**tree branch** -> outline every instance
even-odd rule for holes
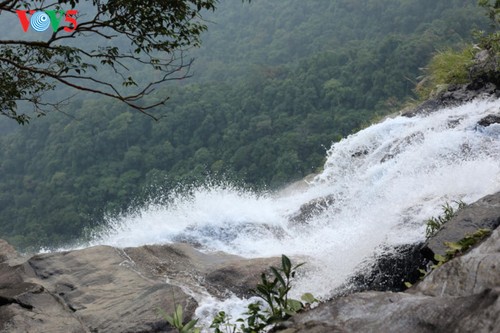
[[[0,92],[0,101],[4,101],[2,108],[2,114],[10,113],[15,118],[20,116],[16,113],[17,101],[32,101],[36,107],[43,104],[40,100],[44,91],[52,90],[55,86],[45,81],[49,79],[77,90],[94,93],[118,100],[154,119],[159,119],[148,111],[166,103],[168,97],[150,105],[139,103],[144,97],[154,92],[156,87],[168,81],[189,78],[193,58],[185,63],[184,50],[200,45],[199,36],[206,28],[199,13],[203,10],[213,10],[217,0],[182,0],[176,1],[138,0],[110,0],[106,1],[94,0],[81,1],[77,0],[62,0],[46,5],[42,2],[39,8],[33,8],[37,2],[5,0],[0,3],[0,10],[15,14],[15,10],[28,5],[28,9],[60,9],[67,5],[74,9],[81,3],[91,3],[90,18],[82,22],[78,21],[86,16],[79,11],[75,30],[68,32],[61,25],[46,41],[32,40],[0,40],[0,69],[5,70],[2,78],[6,86],[13,87],[7,92]],[[161,73],[160,77],[138,85],[133,77],[135,65],[148,66],[152,72]],[[92,37],[88,42],[78,47],[77,37],[85,38]],[[133,93],[124,93],[131,86],[137,86],[138,90]],[[106,41],[104,48],[97,47],[101,41]],[[69,45],[61,45],[62,42],[76,40]],[[126,40],[130,46],[128,50],[122,46]],[[122,89],[117,85],[115,81],[121,81]],[[106,74],[106,69],[116,76]],[[93,70],[97,75],[90,74],[89,70]]]

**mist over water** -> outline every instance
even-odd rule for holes
[[[175,195],[168,205],[152,205],[133,216],[127,216],[110,222],[110,230],[95,239],[94,244],[104,244],[123,247],[186,241],[196,244],[206,251],[216,250],[248,257],[261,257],[287,255],[307,262],[303,275],[294,289],[294,293],[312,292],[316,297],[327,298],[361,264],[381,250],[381,245],[396,245],[422,241],[425,236],[425,220],[441,213],[441,205],[458,199],[470,203],[486,195],[500,191],[500,123],[484,128],[476,124],[486,115],[500,111],[500,101],[478,101],[413,118],[397,117],[369,127],[333,145],[329,151],[324,169],[311,183],[300,188],[273,193],[256,193],[226,184],[202,186],[187,193]],[[297,213],[302,205],[327,195],[329,204],[318,200],[319,213],[302,223],[291,222],[290,217]],[[205,306],[214,305],[206,298]]]

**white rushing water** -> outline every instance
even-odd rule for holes
[[[286,255],[307,258],[307,276],[302,276],[294,290],[298,294],[308,291],[319,297],[327,298],[366,258],[371,257],[383,245],[393,245],[422,241],[425,236],[424,220],[441,213],[441,205],[458,199],[470,203],[488,194],[500,191],[500,123],[485,128],[477,125],[478,121],[489,114],[500,112],[500,100],[492,101],[477,101],[458,107],[444,109],[429,115],[411,118],[397,117],[369,127],[333,145],[329,151],[323,173],[302,189],[276,193],[255,193],[226,185],[206,186],[175,197],[169,205],[148,207],[139,214],[114,221],[112,230],[95,241],[96,244],[105,244],[123,247],[166,243],[181,240],[187,240],[202,244],[207,251],[219,250],[248,257],[260,257]],[[304,224],[291,223],[288,218],[297,212],[302,205],[328,195],[331,204]],[[212,304],[213,299],[205,298],[198,314],[204,307],[221,306]],[[238,300],[227,300],[225,305],[236,304]]]

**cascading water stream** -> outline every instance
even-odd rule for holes
[[[94,244],[104,244],[123,247],[184,241],[200,244],[206,251],[215,250],[248,257],[261,257],[285,255],[299,257],[307,261],[306,272],[294,289],[296,293],[311,292],[317,297],[326,298],[352,274],[358,265],[378,251],[381,245],[395,245],[412,243],[424,240],[426,219],[439,214],[441,205],[454,200],[461,200],[468,203],[500,190],[500,124],[483,127],[477,125],[479,120],[492,113],[499,113],[500,101],[479,100],[457,107],[448,108],[426,115],[411,118],[397,117],[369,127],[333,145],[329,151],[324,171],[303,189],[285,193],[255,193],[227,185],[204,186],[172,199],[169,205],[147,207],[139,214],[122,218],[111,223],[110,230],[95,240]],[[315,212],[298,222],[290,218],[311,201]],[[208,299],[200,306],[215,306]]]

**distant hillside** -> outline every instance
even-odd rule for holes
[[[193,78],[173,83],[157,94],[172,96],[164,109],[164,118],[157,123],[106,99],[75,98],[66,111],[72,116],[55,113],[35,120],[15,133],[0,137],[0,236],[21,248],[56,245],[84,235],[85,229],[100,226],[106,214],[113,214],[139,206],[179,185],[203,181],[209,174],[214,179],[222,178],[256,187],[276,188],[322,167],[326,149],[335,141],[349,134],[375,117],[395,110],[413,96],[412,90],[423,67],[437,49],[455,46],[470,40],[470,29],[488,25],[475,1],[379,0],[375,1],[329,0],[301,1],[255,1],[250,4],[237,1],[221,1],[218,10],[209,17],[209,30],[203,37],[204,47],[190,54],[197,58]]]
[[[425,64],[430,52],[434,52],[436,48],[461,42],[469,36],[471,28],[486,27],[484,13],[477,8],[475,0],[434,1],[430,0],[385,0],[371,1],[359,0],[265,1],[259,0],[243,4],[239,1],[222,0],[216,12],[207,18],[209,30],[203,35],[203,48],[193,53],[197,57],[195,68],[195,80],[226,80],[239,79],[241,75],[247,75],[254,70],[254,65],[273,66],[293,63],[323,52],[337,52],[368,42],[379,44],[395,39],[417,39],[421,44],[425,44],[426,50],[414,50],[420,57],[421,64]],[[385,45],[386,51],[398,45]],[[409,68],[416,63],[407,61]],[[408,48],[415,46],[410,44]]]

